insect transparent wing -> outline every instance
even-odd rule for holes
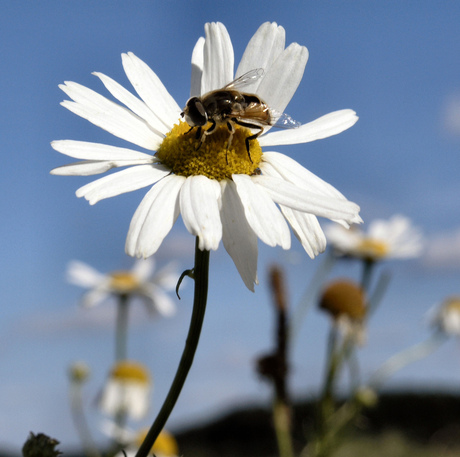
[[[294,119],[286,113],[282,113],[276,110],[270,108],[270,115],[271,119],[270,123],[273,127],[283,129],[288,129],[297,128],[302,124]]]
[[[249,71],[233,81],[228,84],[223,88],[227,89],[233,89],[240,90],[245,88],[249,86],[263,77],[265,71],[261,68],[257,68],[259,69],[254,69]]]

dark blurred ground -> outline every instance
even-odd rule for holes
[[[354,438],[388,436],[389,432],[394,432],[417,445],[430,446],[457,447],[460,455],[460,396],[447,394],[419,393],[393,393],[381,395],[376,407],[363,411],[357,422],[349,431]],[[177,434],[179,444],[186,457],[235,457],[265,457],[278,455],[271,419],[271,412],[265,409],[247,409],[233,412],[209,424]],[[305,444],[308,433],[312,430],[315,411],[315,401],[306,401],[295,406],[293,410],[294,428],[294,444],[299,452]]]
[[[349,431],[348,447],[351,442],[361,442],[374,449],[384,443],[396,445],[396,441],[401,440],[399,447],[412,447],[414,452],[392,451],[388,454],[373,451],[364,455],[387,455],[392,457],[423,454],[415,449],[423,449],[424,455],[460,455],[460,396],[451,394],[427,393],[400,393],[382,394],[376,407],[364,411],[358,421]],[[175,433],[182,457],[269,457],[278,455],[270,410],[256,407],[231,412],[206,424]],[[293,409],[294,439],[297,451],[301,450],[312,427],[315,410],[314,401],[306,401],[296,405]],[[5,454],[0,451],[0,457],[17,457],[21,454]],[[64,457],[84,457],[80,454],[66,453]],[[442,454],[440,449],[447,450]],[[430,448],[434,449],[430,454]]]

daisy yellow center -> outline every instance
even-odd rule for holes
[[[167,430],[162,430],[156,440],[150,451],[151,455],[166,457],[178,456],[179,454],[178,444],[173,435],[171,435]],[[136,443],[139,447],[143,443],[148,431],[147,429],[142,429],[138,434],[136,439]]]
[[[448,314],[455,314],[460,315],[460,298],[455,297],[447,300],[446,299],[445,305],[445,309]]]
[[[119,361],[113,368],[111,372],[111,378],[117,380],[121,382],[138,382],[144,384],[148,384],[150,381],[150,376],[148,372],[145,367],[141,364],[136,362],[130,361]]]
[[[120,293],[127,293],[132,292],[138,288],[140,284],[138,279],[131,273],[126,271],[119,271],[111,273],[110,278],[111,279],[110,284],[111,288]]]
[[[210,134],[205,136],[200,146],[200,138],[196,138],[197,128],[190,129],[190,125],[180,120],[165,137],[156,154],[157,158],[175,174],[185,176],[203,175],[211,179],[221,180],[230,179],[233,174],[243,174],[252,175],[258,173],[258,169],[262,155],[262,150],[257,140],[249,140],[249,154],[246,147],[246,138],[253,134],[249,129],[234,125],[235,131],[232,137],[230,146],[228,145],[231,135],[227,125],[220,125]],[[206,125],[205,129],[210,128]]]
[[[369,238],[365,238],[367,239],[363,239],[358,247],[359,252],[366,257],[373,258],[377,258],[377,259],[386,257],[388,254],[389,248],[388,244],[383,241],[375,239]]]

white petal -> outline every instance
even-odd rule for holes
[[[359,211],[359,206],[350,201],[322,195],[303,189],[281,179],[261,175],[252,177],[253,182],[264,189],[276,203],[283,205],[296,210],[335,220],[336,219],[343,219],[349,223],[353,223],[358,215]]]
[[[122,54],[122,61],[125,72],[128,78],[138,94],[155,114],[163,123],[169,131],[176,122],[177,122],[180,116],[181,109],[160,80],[150,67],[132,53]]]
[[[163,139],[149,127],[146,122],[127,109],[111,101],[97,93],[85,87],[73,82],[68,82],[59,86],[74,102],[66,100],[60,104],[74,113],[116,136],[139,146],[151,150],[156,150]]]
[[[335,247],[344,252],[352,251],[358,248],[361,243],[363,239],[363,234],[361,230],[351,229],[349,230],[340,225],[334,224],[330,224],[325,227],[326,236],[328,241]]]
[[[334,187],[314,174],[294,160],[286,155],[271,151],[263,154],[263,162],[260,167],[264,175],[282,178],[300,188],[322,195],[327,195],[346,200],[346,198]]]
[[[223,24],[219,23],[207,23],[205,26],[205,36],[203,71],[201,87],[201,95],[213,90],[220,89],[233,80],[233,76],[234,58],[233,47],[227,30]]]
[[[83,162],[79,162],[57,167],[51,170],[50,174],[54,175],[67,176],[88,176],[103,173],[113,168],[114,164],[113,162],[103,161],[85,161]]]
[[[204,54],[204,47],[205,41],[204,37],[200,37],[197,42],[192,53],[192,57],[191,61],[192,65],[191,76],[191,85],[190,96],[201,96],[201,83],[203,70]]]
[[[284,206],[281,206],[281,210],[291,226],[296,236],[301,243],[308,255],[313,258],[326,249],[326,239],[317,218],[313,215],[296,211]]]
[[[110,295],[109,291],[104,287],[98,288],[91,290],[83,295],[81,301],[81,305],[86,308],[91,308],[95,306],[106,300]]]
[[[179,276],[178,271],[178,267],[177,262],[174,261],[169,263],[165,266],[155,273],[153,280],[154,283],[163,289],[168,290],[174,290],[176,286]]]
[[[180,197],[180,209],[183,221],[187,229],[191,234],[199,237],[199,250],[216,250],[222,237],[222,224],[220,218],[219,207],[218,203],[221,192],[219,182],[200,175],[187,178],[181,190]]]
[[[129,229],[126,242],[125,250],[128,255],[146,258],[155,253],[174,224],[179,214],[179,208],[178,195],[183,184],[186,178],[175,175],[169,175],[164,178],[153,186],[151,190],[147,193],[137,209],[132,219]]]
[[[285,31],[283,27],[279,26],[275,23],[267,22],[261,25],[249,42],[244,53],[235,75],[236,78],[253,69],[262,68],[266,73],[278,56],[283,52],[285,44]],[[251,93],[257,93],[260,84],[262,80],[261,79],[245,89],[245,91]]]
[[[247,221],[259,238],[265,243],[270,246],[280,245],[284,249],[290,249],[290,235],[288,226],[284,218],[272,199],[269,195],[262,187],[255,184],[252,178],[246,175],[233,175],[232,178],[236,185],[237,191],[242,203]]]
[[[153,184],[171,172],[161,164],[150,164],[148,165],[140,165],[123,170],[104,177],[90,183],[78,189],[76,192],[77,197],[84,197],[92,205],[103,199],[109,198],[118,195],[136,190]]]
[[[144,103],[115,81],[102,73],[94,72],[95,76],[99,77],[104,85],[114,97],[126,106],[137,115],[146,121],[153,130],[160,136],[165,135],[169,130],[154,112]]]
[[[125,160],[148,159],[155,161],[155,156],[130,149],[124,148],[98,143],[69,140],[59,140],[51,142],[51,146],[57,151],[70,157],[83,160],[101,161],[102,160],[106,161]]]
[[[266,135],[260,137],[259,142],[261,146],[282,145],[305,143],[329,137],[340,133],[354,125],[357,121],[358,117],[354,111],[349,109],[344,109],[327,114],[311,122],[292,129],[282,130],[276,132],[272,131]]]
[[[141,160],[137,159],[132,161],[128,160],[112,161],[86,161],[78,162],[58,167],[49,172],[54,175],[71,176],[88,176],[103,173],[111,169],[115,168],[131,166],[135,165],[152,164],[152,159],[145,159]]]
[[[270,107],[283,112],[294,94],[303,76],[308,57],[308,49],[295,43],[293,43],[280,54],[276,60],[266,73],[259,86],[257,93]]]
[[[152,275],[155,269],[155,265],[156,263],[154,257],[150,257],[146,259],[141,258],[136,260],[131,271],[134,276],[142,283],[146,282]]]
[[[75,285],[86,288],[92,288],[102,283],[106,279],[106,275],[101,273],[89,265],[83,262],[79,261],[72,261],[68,263],[67,272],[67,281]]]
[[[85,308],[92,308],[98,305],[109,298],[110,294],[106,288],[96,288],[85,293],[81,299],[80,304]]]
[[[153,306],[153,310],[159,313],[165,317],[170,317],[174,315],[176,311],[176,308],[171,298],[163,291],[158,287],[153,284],[149,284],[146,291],[148,296],[151,301]]]
[[[223,243],[226,250],[233,260],[237,268],[240,275],[248,289],[254,292],[254,284],[258,284],[257,273],[257,261],[258,255],[257,236],[249,225],[245,216],[243,207],[235,185],[233,181],[230,180],[226,181],[221,181],[222,190],[222,202],[221,215],[223,230]]]

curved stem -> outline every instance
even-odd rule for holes
[[[446,339],[445,335],[439,332],[433,334],[430,338],[414,345],[391,357],[378,369],[376,371],[369,382],[370,387],[376,390],[381,387],[382,384],[396,372],[401,369],[410,364],[427,356],[436,350]]]
[[[198,239],[197,237],[195,249],[195,259],[194,276],[195,280],[194,301],[192,315],[184,350],[175,376],[167,396],[157,416],[144,441],[137,452],[135,457],[147,457],[152,447],[163,428],[172,411],[179,396],[187,376],[192,364],[199,340],[206,307],[208,287],[209,259],[209,251],[201,251],[198,247]]]

